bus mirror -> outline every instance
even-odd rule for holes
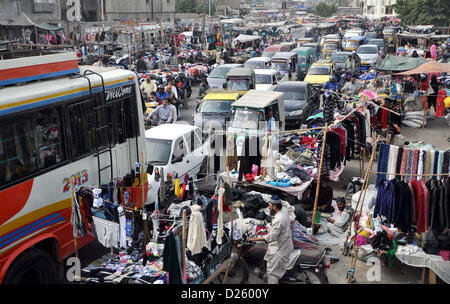
[[[153,169],[154,169],[153,165],[149,164],[147,164],[147,172],[148,174],[152,174],[153,173]]]

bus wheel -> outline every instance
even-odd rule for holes
[[[56,283],[56,266],[52,258],[48,253],[41,249],[35,248],[27,251],[17,258],[11,265],[6,275],[3,284],[49,284]]]

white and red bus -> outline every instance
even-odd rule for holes
[[[62,261],[74,252],[73,228],[71,224],[71,200],[70,177],[77,186],[100,185],[127,174],[136,166],[142,151],[145,159],[145,133],[143,121],[143,108],[136,74],[127,70],[89,66],[79,67],[76,53],[59,54],[0,61],[0,283],[20,283],[24,282],[45,283],[54,282]],[[79,249],[94,238],[88,235],[77,240]]]

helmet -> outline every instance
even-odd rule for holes
[[[335,82],[336,81],[336,77],[333,75],[331,76],[329,81],[331,82]]]
[[[156,88],[159,89],[163,89],[164,91],[164,86],[162,85],[160,85]]]

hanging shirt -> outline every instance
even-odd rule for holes
[[[194,255],[201,252],[203,247],[207,247],[206,232],[203,222],[203,216],[201,212],[201,206],[197,205],[190,206],[192,212],[190,216],[189,225],[188,238],[187,243],[187,247],[192,253]]]
[[[163,257],[163,270],[169,272],[169,284],[183,284],[183,276],[181,266],[181,262],[177,247],[177,242],[173,232],[169,232],[165,240],[164,246]]]
[[[374,212],[374,217],[375,219],[378,215],[382,215],[388,218],[390,209],[393,204],[394,200],[394,185],[389,181],[383,178],[377,183],[377,197]]]

